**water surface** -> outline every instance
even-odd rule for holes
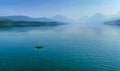
[[[94,26],[81,26],[83,27],[78,26],[74,26],[70,25],[72,26],[50,27],[52,28],[46,27],[33,27],[21,28],[17,28],[1,29],[0,32],[0,71],[120,71],[120,27],[110,26],[98,26],[100,27]],[[45,47],[44,48],[39,50],[35,48],[38,45],[42,45]]]

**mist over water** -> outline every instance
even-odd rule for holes
[[[85,24],[77,23],[70,23],[72,24],[65,25],[54,27],[29,27],[17,28],[1,29],[0,32],[1,33],[0,35],[7,34],[22,34],[26,33],[30,34],[34,33],[37,34],[41,33],[42,34],[46,34],[50,33],[54,34],[58,35],[56,34],[60,34],[63,35],[61,34],[73,35],[86,37],[90,37],[90,38],[92,37],[96,39],[98,36],[100,39],[109,38],[113,38],[111,37],[116,38],[120,38],[118,37],[119,35],[119,26],[115,26],[105,25],[102,23],[98,24],[97,22],[97,24],[91,23],[85,23],[87,24],[83,23]]]

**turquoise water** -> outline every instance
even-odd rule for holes
[[[80,27],[80,26],[63,26],[59,27],[50,27],[52,28],[46,27],[38,27],[16,28],[2,29],[0,32],[0,71],[120,71],[120,27],[105,26],[95,27],[97,26],[92,27],[84,26]],[[41,49],[38,49],[34,48],[38,45],[42,45],[45,47]]]

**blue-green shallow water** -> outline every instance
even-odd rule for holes
[[[66,26],[66,27],[46,28],[42,27],[20,28],[9,29],[5,29],[0,31],[0,71],[120,71],[120,28],[118,27],[110,27],[112,26],[105,27],[107,26],[99,27],[75,27],[75,25],[72,29],[71,26]],[[35,47],[40,44],[44,46],[44,48],[39,50],[35,48]]]

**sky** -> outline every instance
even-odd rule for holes
[[[0,0],[0,16],[17,15],[23,15],[33,17],[51,17],[57,15],[62,15],[70,18],[77,19],[81,17],[95,15],[93,14],[99,13],[107,15],[110,15],[115,14],[120,11],[120,0]]]

